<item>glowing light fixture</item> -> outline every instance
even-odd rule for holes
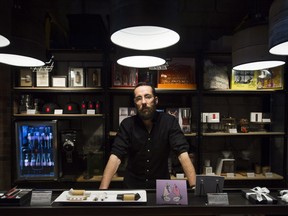
[[[9,45],[10,43],[10,41],[5,37],[1,35],[0,36],[0,47],[4,47]]]
[[[239,31],[233,35],[232,52],[232,64],[234,70],[261,70],[276,67],[285,64],[284,58],[270,54],[268,48],[268,25],[264,24],[256,25]]]
[[[126,48],[140,50],[151,50],[165,48],[176,44],[180,39],[180,37],[176,30],[177,17],[177,1],[169,0],[113,0],[111,6],[112,10],[111,15],[111,41],[117,45]]]
[[[45,65],[45,47],[38,43],[34,41],[26,39],[20,38],[13,38],[12,36],[11,40],[11,44],[7,47],[0,49],[0,63],[2,63],[14,66],[25,67],[37,67]]]
[[[288,55],[288,1],[286,0],[278,0],[273,2],[270,8],[269,17],[269,51],[271,54],[280,55]]]
[[[27,67],[37,67],[45,65],[46,55],[46,51],[44,37],[44,18],[45,14],[38,17],[33,17],[31,13],[24,6],[26,5],[16,6],[12,8],[12,14],[11,12],[12,19],[11,26],[12,26],[10,42],[10,45],[0,49],[0,63],[2,63],[14,66]]]
[[[135,55],[133,56],[129,56],[121,58],[117,60],[117,63],[123,66],[131,67],[136,68],[146,68],[159,66],[165,64],[166,61],[163,59],[159,57],[153,56],[137,55],[139,56]]]

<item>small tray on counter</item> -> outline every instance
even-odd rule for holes
[[[71,205],[121,205],[126,204],[131,205],[142,205],[147,203],[147,194],[145,190],[74,190],[78,193],[71,193],[71,189],[63,192],[54,200],[52,204]]]

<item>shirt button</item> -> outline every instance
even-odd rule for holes
[[[148,149],[147,152],[150,152],[150,149]]]
[[[148,140],[149,142],[151,138],[149,136]]]
[[[147,169],[146,172],[149,172],[149,169]]]
[[[151,161],[147,160],[146,162],[149,163]]]
[[[148,179],[146,179],[146,182],[148,182]]]

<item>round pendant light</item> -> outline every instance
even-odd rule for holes
[[[260,24],[246,28],[238,32],[233,35],[232,52],[232,64],[234,70],[259,70],[276,67],[285,64],[285,61],[283,57],[272,55],[269,53],[268,46],[268,25],[264,24]]]
[[[273,2],[270,8],[269,17],[269,51],[271,54],[278,55],[288,55],[288,1],[286,0],[278,0]]]
[[[111,35],[111,41],[115,44],[120,46],[126,48],[141,50],[151,50],[165,48],[175,44],[181,39],[178,33],[170,29],[158,26],[133,26],[135,27],[130,27],[119,30],[115,32]]]
[[[117,60],[117,63],[123,66],[131,67],[136,68],[146,68],[159,66],[165,64],[166,62],[165,60],[159,57],[153,56],[137,55],[135,56],[129,56],[121,58]]]
[[[180,40],[180,37],[176,30],[177,20],[177,1],[171,0],[113,0],[111,3],[111,22],[110,26],[111,34],[111,41],[117,45],[126,48],[140,50],[152,50],[164,48],[174,45]]]
[[[5,37],[1,35],[0,36],[0,47],[4,47],[9,45],[10,43],[10,41]]]
[[[11,44],[8,46],[0,49],[0,63],[6,64],[14,66],[25,67],[37,67],[45,65],[46,54],[44,45],[36,42],[32,40],[21,38],[11,37]]]

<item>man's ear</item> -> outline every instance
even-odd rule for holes
[[[159,97],[155,96],[155,104],[158,104],[158,98]]]

